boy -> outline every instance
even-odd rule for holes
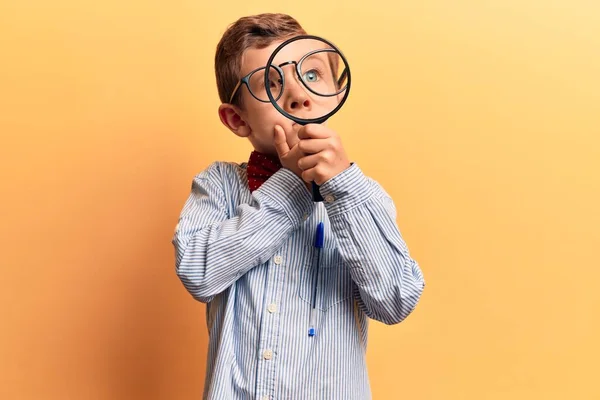
[[[413,311],[424,289],[424,280],[417,262],[411,258],[395,222],[396,213],[393,201],[378,183],[363,174],[357,164],[349,161],[338,135],[325,125],[295,125],[264,100],[260,85],[241,84],[241,79],[264,65],[272,52],[284,39],[306,33],[296,20],[284,14],[262,14],[240,19],[228,29],[217,46],[215,65],[218,90],[223,104],[219,107],[219,116],[224,125],[239,137],[248,138],[254,149],[247,163],[215,162],[194,178],[191,193],[183,208],[173,241],[176,251],[176,272],[187,290],[199,301],[205,303],[209,343],[204,399],[217,400],[257,399],[318,399],[363,400],[372,398],[365,361],[369,318],[388,324],[398,324]],[[293,85],[292,67],[280,101],[284,108],[308,118],[317,117],[320,111],[299,85]],[[320,221],[324,223],[324,244],[319,256],[314,246],[316,228]],[[319,185],[324,202],[314,202],[310,189],[312,180]],[[315,336],[308,335],[311,310],[315,315]],[[304,54],[286,55],[297,61]]]

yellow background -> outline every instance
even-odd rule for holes
[[[0,219],[0,399],[200,399],[206,351],[204,307],[189,296],[175,276],[171,236],[194,175],[214,160],[246,161],[251,147],[219,124],[213,65],[214,49],[226,26],[240,16],[268,11],[292,13],[310,32],[334,40],[348,57],[354,78],[350,99],[330,124],[341,134],[350,157],[389,191],[396,201],[399,225],[428,282],[421,302],[406,322],[392,327],[372,323],[368,360],[375,399],[599,399],[600,252],[600,3],[591,0],[399,1],[340,2],[310,1],[143,1],[17,0],[0,3]]]

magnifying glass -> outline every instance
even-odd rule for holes
[[[299,35],[286,40],[277,47],[270,56],[265,68],[264,84],[269,101],[281,114],[300,125],[324,123],[342,107],[349,95],[351,80],[350,70],[346,59],[340,50],[332,43],[321,37],[310,35]],[[317,184],[312,181],[312,192],[314,201],[323,201]]]

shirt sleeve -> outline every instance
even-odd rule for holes
[[[172,242],[175,248],[176,273],[188,292],[198,301],[208,303],[216,295],[228,288],[241,276],[251,269],[266,262],[286,240],[290,233],[303,223],[303,216],[311,214],[313,209],[311,196],[302,180],[289,170],[282,168],[273,175],[258,189],[253,192],[251,203],[238,205],[233,216],[228,215],[225,182],[221,177],[222,171],[219,163],[213,163],[206,170],[194,177],[190,194],[181,212]]]
[[[356,163],[352,163],[350,167],[321,185],[320,190],[323,197],[340,253],[356,285],[355,296],[360,308],[369,317],[389,325],[401,322],[413,311],[424,289],[425,283],[422,272],[418,264],[412,257],[396,223],[396,210],[393,200],[378,183],[364,175]]]

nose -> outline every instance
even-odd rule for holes
[[[311,100],[307,91],[299,81],[294,69],[289,67],[284,73],[286,74],[285,79],[283,98],[283,108],[290,113],[297,113],[302,110],[310,110],[312,105]]]

